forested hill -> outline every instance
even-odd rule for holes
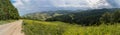
[[[73,23],[84,25],[99,25],[104,22],[107,23],[115,22],[119,22],[120,20],[119,21],[120,17],[119,18],[120,14],[120,9],[118,8],[115,8],[111,9],[96,9],[92,10],[80,11],[79,10],[73,11],[67,10],[63,10],[53,11],[55,12],[51,11],[45,12],[41,12],[37,13],[39,12],[35,13],[28,14],[24,16],[23,17],[23,18],[36,20],[49,21],[60,21],[64,22]],[[117,13],[117,14],[116,15],[116,13]],[[116,17],[118,18],[115,18]],[[116,20],[118,21],[115,21]]]
[[[1,20],[14,19],[18,19],[19,17],[18,11],[17,10],[12,4],[10,1],[11,0],[0,0],[0,20]]]
[[[70,13],[76,13],[74,11],[68,10],[59,10],[55,11],[45,11],[32,13],[27,14],[21,17],[28,19],[36,20],[40,20],[45,21],[46,19],[58,16],[63,15]]]
[[[112,9],[102,9],[88,10],[84,11],[75,13],[73,13],[65,15],[58,16],[51,18],[50,18],[45,21],[59,21],[71,23],[75,23],[83,25],[98,25],[102,23],[115,23],[113,22],[117,23],[115,22],[120,22],[120,9],[119,8],[116,8]]]

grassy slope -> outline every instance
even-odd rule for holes
[[[8,23],[15,21],[16,20],[0,20],[0,25]]]
[[[94,26],[84,27],[77,25],[73,25],[61,22],[49,22],[39,21],[29,20],[25,20],[23,24],[23,31],[24,31],[26,35],[120,35],[120,24],[113,25],[109,25],[107,26],[108,25],[103,25],[96,27]]]

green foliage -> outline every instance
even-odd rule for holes
[[[113,21],[115,22],[119,22],[120,24],[120,10],[117,10],[117,11],[113,13],[112,18],[113,16]]]
[[[109,23],[113,22],[112,21],[112,14],[108,12],[105,13],[105,15],[104,13],[100,19],[100,22]]]
[[[23,24],[23,31],[24,31],[26,35],[62,35],[62,34],[64,31],[66,27],[62,26],[61,27],[61,22],[47,22],[39,21],[25,20]],[[51,25],[51,23],[52,23],[52,24]],[[56,23],[57,23],[57,24],[56,25]]]
[[[103,24],[99,26],[91,26],[83,27],[79,25],[75,25],[61,22],[48,22],[40,21],[28,20],[24,20],[23,26],[23,30],[25,33],[25,35],[120,35],[120,24],[110,25],[105,25]]]
[[[7,23],[9,23],[14,21],[16,20],[0,20],[0,25]]]
[[[108,13],[108,12],[102,15],[102,17],[100,19],[101,22],[106,23],[113,23],[111,24],[116,23],[120,23],[120,10],[117,10],[112,13]]]
[[[10,0],[0,0],[0,20],[1,20],[14,19],[19,19],[19,15],[17,9],[11,4]]]
[[[100,22],[100,18],[103,14],[107,12],[112,13],[116,11],[118,9],[96,9],[94,10],[90,10],[77,12],[76,13],[72,13],[64,15],[58,16],[51,18],[50,18],[45,21],[60,21],[64,22],[73,23],[79,24],[84,26],[93,25],[100,25],[101,23]],[[106,14],[105,18],[107,16]],[[120,10],[119,8],[118,10]],[[103,20],[102,18],[101,20]]]
[[[72,24],[74,23],[79,24],[83,26],[88,26],[95,25],[99,25],[103,23],[110,23],[108,24],[113,23],[119,23],[120,21],[120,9],[116,8],[112,8],[114,9],[96,9],[92,10],[80,11],[79,10],[71,11],[64,10],[52,11],[43,12],[28,14],[23,17],[23,18],[35,20],[49,21],[60,21]]]
[[[27,19],[38,20],[45,21],[46,19],[58,16],[65,15],[63,14],[74,13],[68,10],[58,10],[56,11],[46,11],[33,13],[27,14],[23,16],[22,17],[22,18]]]

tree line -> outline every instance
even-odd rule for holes
[[[41,19],[45,19],[43,20],[42,21],[59,21],[68,23],[73,24],[79,24],[84,26],[95,25],[99,25],[104,23],[105,24],[110,24],[119,23],[120,21],[120,16],[119,18],[120,14],[119,11],[120,13],[120,9],[118,8],[114,8],[112,9],[100,9],[88,10],[82,11],[78,10],[72,11],[68,11],[62,10],[64,11],[59,11],[55,12],[57,11],[53,12],[49,11],[50,12],[46,12],[42,13],[44,12],[37,13],[39,12],[36,13],[28,14],[23,17],[23,18],[27,19],[38,20],[40,20],[41,22]],[[60,12],[62,13],[59,13]],[[64,13],[66,14],[63,14]],[[52,15],[51,16],[51,14],[52,14]],[[56,16],[56,14],[57,14],[57,15]]]
[[[95,25],[99,25],[104,23],[105,24],[111,24],[120,23],[120,9],[96,9],[94,10],[89,10],[81,12],[74,13],[60,16],[58,16],[51,18],[50,18],[45,21],[60,21],[69,23],[73,24],[76,23],[74,24],[79,24],[85,26]]]
[[[18,10],[11,4],[10,0],[0,0],[0,20],[4,20],[13,19],[19,19],[19,17]]]

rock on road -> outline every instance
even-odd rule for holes
[[[10,23],[2,25],[0,25],[0,35],[24,35],[24,33],[22,31],[22,20],[18,20],[20,21],[17,21]]]

